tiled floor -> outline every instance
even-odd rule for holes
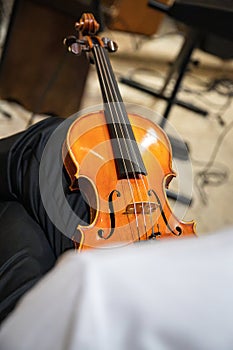
[[[192,198],[192,204],[188,207],[178,202],[171,201],[172,206],[179,217],[188,220],[194,219],[197,224],[197,231],[199,235],[214,231],[233,224],[232,202],[233,196],[233,107],[231,103],[231,99],[226,96],[230,91],[233,97],[233,66],[232,61],[227,62],[206,53],[196,50],[192,57],[199,60],[199,66],[190,66],[190,70],[186,75],[179,95],[180,99],[191,102],[198,106],[208,110],[208,116],[204,117],[177,106],[172,109],[165,131],[186,142],[189,149],[190,160],[180,160],[174,157],[174,167],[178,173],[177,179],[173,180],[170,187],[176,192]],[[132,76],[142,82],[157,88],[161,87],[169,69],[169,65],[176,56],[183,40],[182,36],[178,34],[168,35],[151,39],[144,39],[128,34],[107,32],[107,34],[118,41],[119,49],[117,53],[111,55],[112,63],[117,76]],[[124,101],[134,105],[137,112],[140,106],[144,108],[140,113],[158,123],[165,107],[165,102],[120,83],[120,88]],[[18,106],[10,106],[2,100],[0,105],[4,111],[12,112],[13,118],[9,119],[0,114],[0,138],[23,129],[26,125],[31,113],[24,111]],[[95,105],[100,105],[101,99],[95,70],[91,67],[82,104],[83,108]],[[213,90],[207,91],[209,84],[217,79],[223,79],[220,84],[216,87],[220,89],[220,93]]]

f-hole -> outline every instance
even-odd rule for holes
[[[104,236],[104,230],[100,229],[99,231],[98,229],[98,236],[101,238],[106,240],[110,238],[113,234],[115,230],[115,214],[113,204],[113,196],[115,192],[117,196],[118,197],[122,196],[118,190],[113,190],[109,195],[108,200],[109,206],[110,224],[111,229],[109,234],[105,237]]]

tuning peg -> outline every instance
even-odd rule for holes
[[[82,46],[78,39],[74,36],[70,36],[64,39],[64,45],[66,45],[68,49],[68,51],[69,51],[76,55],[80,55],[82,51]]]
[[[103,39],[102,37],[102,41],[105,47],[110,52],[116,52],[118,48],[118,45],[113,41],[108,38],[104,37]]]

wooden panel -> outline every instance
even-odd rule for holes
[[[150,36],[156,33],[164,17],[164,15],[148,6],[148,0],[134,0],[136,1],[128,0],[102,0],[103,3],[106,9],[106,24],[110,29],[146,35]],[[169,0],[161,0],[161,2],[168,3]]]
[[[70,15],[47,5],[32,1],[20,0],[15,4],[14,11],[11,20],[10,28],[4,49],[0,70],[0,97],[3,99],[9,98],[17,100],[29,110],[35,112],[44,113],[48,112],[63,116],[68,116],[76,112],[80,104],[88,71],[88,62],[85,56],[77,57],[68,53],[63,43],[63,38],[68,35],[75,34],[74,29],[74,22],[78,20],[82,13],[82,8],[73,15]]]

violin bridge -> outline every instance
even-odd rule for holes
[[[159,206],[159,204],[154,202],[137,202],[127,205],[126,210],[124,214],[144,214],[148,214],[148,215],[156,211],[156,210]]]

